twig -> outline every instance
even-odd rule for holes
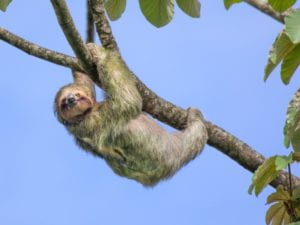
[[[289,191],[290,197],[293,197],[293,190],[292,177],[291,166],[289,162],[288,167],[289,181],[288,186],[289,184]]]
[[[96,27],[97,32],[103,46],[104,47],[110,49],[116,50],[118,51],[119,49],[112,32],[110,25],[105,14],[105,10],[103,0],[88,0],[88,3],[93,15],[93,17]]]
[[[290,10],[286,11],[288,12],[281,13],[277,12],[264,0],[244,0],[244,2],[245,2],[262,12],[270,16],[276,20],[281,23],[284,23],[284,18],[288,13]]]
[[[93,67],[91,57],[85,46],[85,45],[79,33],[76,28],[65,1],[66,0],[51,0],[51,2],[55,11],[58,21],[67,39],[75,54],[82,64],[83,67],[85,71],[86,71],[91,75],[93,75],[91,68]]]

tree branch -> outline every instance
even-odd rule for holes
[[[264,0],[244,0],[244,2],[245,2],[262,12],[268,15],[276,20],[281,23],[284,23],[284,18],[290,11],[289,9],[287,12],[281,13],[277,12]]]
[[[33,43],[26,40],[12,33],[1,27],[0,28],[0,40],[2,40],[19,49],[28,54],[47,61],[52,62],[52,63],[82,71],[83,71],[83,69],[76,58],[45,48]]]
[[[106,16],[105,15],[105,11],[104,4],[103,0],[88,0],[88,3],[91,10],[96,27],[97,32],[103,46],[104,47],[108,49],[119,50],[118,46],[113,35],[112,30]]]
[[[75,54],[80,61],[85,71],[87,71],[90,75],[94,74],[92,69],[90,68],[93,68],[91,57],[85,46],[85,44],[76,28],[65,1],[66,0],[51,0],[51,2],[55,11],[58,21],[69,43]]]
[[[86,43],[94,42],[95,27],[94,24],[92,12],[91,12],[88,1],[87,2],[87,7],[86,5],[87,9],[87,32],[86,30],[87,34]]]
[[[264,161],[265,157],[256,151],[247,144],[240,140],[236,137],[230,133],[221,128],[209,121],[206,121],[206,126],[208,131],[209,137],[208,144],[226,155],[235,161],[243,167],[249,171],[253,173]],[[158,96],[147,87],[135,76],[137,80],[137,85],[143,99],[143,110],[150,114],[159,120],[177,129],[182,129],[186,122],[186,111],[179,107],[163,99]],[[287,172],[281,172],[277,178],[270,184],[276,188],[280,184],[288,188],[288,182],[289,180]],[[293,176],[293,184],[300,184],[300,178]]]

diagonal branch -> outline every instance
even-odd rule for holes
[[[88,3],[91,10],[96,27],[97,32],[103,46],[104,47],[108,49],[119,50],[117,43],[113,35],[112,30],[109,23],[105,13],[104,3],[103,0],[88,0]]]
[[[83,70],[81,65],[79,65],[78,60],[75,58],[43,47],[28,41],[12,33],[1,27],[0,28],[0,40],[2,40],[19,49],[28,54],[47,61],[63,66],[73,68],[73,69],[82,71]]]
[[[244,2],[245,2],[262,12],[268,15],[276,20],[281,23],[284,23],[284,17],[288,14],[290,10],[287,11],[283,13],[276,12],[267,2],[268,1],[262,0],[244,0]]]
[[[76,28],[65,1],[66,0],[51,0],[52,5],[55,11],[57,19],[69,43],[75,54],[82,64],[84,70],[88,72],[89,74],[93,74],[93,70],[90,69],[93,68],[91,57],[85,46],[85,45],[79,33]]]
[[[87,7],[86,5],[87,9],[87,32],[86,30],[87,34],[86,43],[94,42],[95,27],[94,26],[93,16],[89,6],[88,1],[87,2]]]

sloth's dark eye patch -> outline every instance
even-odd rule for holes
[[[67,104],[63,103],[61,106],[61,110],[62,108],[63,110],[67,108]]]
[[[67,108],[66,99],[65,97],[63,100],[62,98],[62,101],[60,102],[62,102],[60,106],[60,108],[64,110],[65,109]]]

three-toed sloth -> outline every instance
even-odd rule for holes
[[[135,81],[127,67],[117,52],[99,47],[94,44],[88,44],[87,47],[97,68],[98,73],[106,95],[105,101],[101,102],[96,102],[94,87],[92,81],[85,74],[78,72],[74,72],[74,83],[67,85],[60,89],[55,98],[55,109],[58,119],[75,138],[77,143],[84,149],[89,152],[104,159],[113,170],[117,174],[137,181],[146,186],[153,186],[161,180],[169,177],[175,174],[180,168],[198,155],[202,150],[207,140],[207,131],[201,113],[192,107],[187,110],[187,122],[185,130],[169,133],[164,129],[154,120],[142,112],[142,100],[136,86]]]

